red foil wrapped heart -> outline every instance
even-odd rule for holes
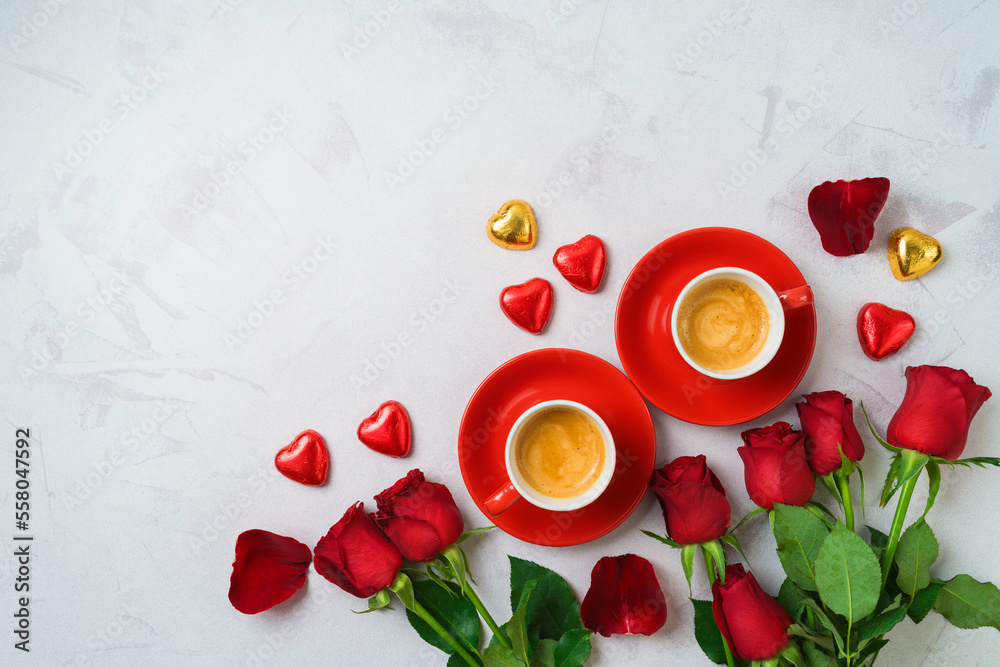
[[[372,450],[392,457],[404,457],[410,452],[412,439],[410,419],[408,413],[403,405],[396,401],[390,400],[381,404],[372,415],[362,421],[357,430],[358,439]]]
[[[868,303],[863,306],[859,312],[857,320],[857,327],[860,344],[865,354],[870,358],[876,361],[895,354],[911,337],[915,329],[914,317],[903,311],[894,309],[880,303]]]
[[[549,282],[541,278],[536,277],[520,285],[509,286],[503,289],[500,295],[500,306],[507,318],[520,328],[533,334],[539,334],[547,324],[550,315],[553,302],[553,288]]]
[[[279,450],[275,457],[275,466],[280,473],[290,479],[305,485],[316,486],[323,485],[327,481],[330,461],[328,449],[322,436],[313,430],[306,430],[299,434],[293,442]]]
[[[599,289],[604,276],[606,265],[606,249],[601,239],[593,235],[587,235],[575,243],[558,248],[553,258],[553,263],[563,277],[574,287],[578,290],[587,293],[594,293]]]

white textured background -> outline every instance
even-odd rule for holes
[[[488,371],[518,353],[540,347],[573,346],[617,363],[610,312],[631,266],[653,245],[679,231],[703,225],[733,225],[765,236],[795,259],[816,292],[820,327],[815,358],[798,392],[755,426],[793,417],[798,393],[836,388],[865,403],[882,429],[904,394],[903,367],[927,362],[967,369],[980,383],[1000,390],[1000,365],[996,359],[1000,129],[995,105],[1000,84],[997,1],[813,2],[412,2],[7,0],[0,9],[0,370],[2,541],[12,545],[14,429],[30,426],[33,446],[32,653],[13,651],[11,548],[0,549],[0,663],[52,665],[442,665],[443,655],[419,642],[399,612],[357,616],[361,603],[312,573],[305,591],[283,606],[251,618],[235,612],[226,598],[235,537],[246,528],[265,528],[313,545],[352,501],[367,499],[415,466],[452,488],[470,526],[486,524],[465,491],[455,461],[457,429],[466,400]],[[594,665],[702,664],[678,556],[638,532],[663,528],[658,506],[648,497],[621,529],[593,543],[564,549],[536,548],[496,531],[469,549],[488,606],[505,615],[507,553],[532,558],[565,574],[582,599],[597,558],[633,551],[652,560],[669,601],[670,619],[654,637],[595,638]],[[949,470],[930,522],[943,545],[935,574],[998,577],[1000,472]],[[808,191],[823,180],[885,175],[893,186],[869,253],[846,259],[826,255],[805,211]],[[882,656],[888,665],[994,665],[1000,661],[996,630],[960,631],[933,614],[919,628],[905,620]],[[736,517],[749,510],[736,449],[742,427],[712,428],[683,424],[653,408],[661,460],[703,451],[730,491]],[[860,305],[875,300],[911,312],[919,333],[899,355],[875,364],[862,355],[853,324]],[[414,421],[414,454],[407,460],[387,460],[362,447],[353,435],[359,421],[389,397],[405,403]],[[298,486],[273,471],[273,453],[306,427],[321,431],[332,449],[331,483],[320,489]],[[535,338],[508,324],[495,303],[500,288],[536,275],[553,281],[557,303],[547,332]],[[553,250],[588,233],[601,235],[610,250],[607,280],[597,296],[575,292],[550,266]],[[913,225],[941,240],[946,259],[917,282],[895,282],[885,260],[886,237],[897,226]],[[534,204],[542,238],[532,252],[502,252],[483,233],[488,216],[511,197]],[[781,573],[763,522],[740,530],[761,582],[775,593]],[[968,455],[997,455],[1000,400],[992,400],[972,425]],[[404,332],[411,343],[362,384],[366,365]],[[884,474],[886,455],[868,440],[869,504]],[[884,530],[890,517],[873,509],[867,519]],[[704,574],[697,575],[695,595],[708,597]]]

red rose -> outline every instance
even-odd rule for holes
[[[692,544],[714,540],[725,534],[730,524],[731,509],[725,495],[725,491],[718,479],[707,466],[705,456],[699,455],[695,457],[680,457],[653,473],[652,488],[661,505],[668,535],[679,544]]]
[[[796,407],[806,439],[806,454],[810,466],[817,474],[825,475],[840,467],[842,462],[838,446],[842,449],[845,456],[852,462],[861,461],[866,449],[853,420],[853,405],[851,400],[839,391],[827,391],[804,395],[805,403],[797,403]]]
[[[347,592],[361,598],[369,597],[391,584],[403,562],[402,556],[385,535],[378,529],[364,510],[363,503],[359,502],[347,510],[345,514],[315,546],[315,568],[321,575]]]
[[[744,660],[765,660],[775,656],[791,641],[787,631],[792,621],[785,609],[772,597],[766,594],[760,587],[752,573],[746,573],[741,564],[727,565],[725,585],[718,579],[713,585],[713,615],[733,654]]]
[[[874,224],[887,199],[890,183],[887,178],[867,178],[857,180],[826,182],[814,188],[809,194],[807,203],[810,218],[820,235],[823,248],[829,253],[836,256],[848,256],[865,252],[868,248],[874,234]]]
[[[950,460],[957,460],[964,451],[971,421],[981,406],[992,395],[989,389],[979,385],[963,370],[925,365],[906,369],[907,386],[903,401],[888,425],[887,438],[889,443],[895,446]]]
[[[295,539],[256,529],[243,532],[237,537],[229,597],[232,605],[243,614],[255,614],[268,609],[286,600],[303,586],[312,555],[308,547]]]
[[[428,561],[434,558],[446,547],[456,541],[463,531],[463,519],[448,488],[440,484],[425,481],[423,473],[417,468],[375,497],[378,512],[371,517],[400,552],[406,560],[414,562]]]
[[[652,635],[664,625],[667,617],[666,602],[650,561],[633,554],[627,554],[622,556],[601,558],[595,565],[592,571],[590,587],[581,605],[581,616],[584,627],[605,637],[615,634],[635,634]]]
[[[809,501],[815,491],[815,478],[807,462],[802,432],[791,429],[787,422],[779,422],[771,426],[748,430],[741,434],[745,444],[737,449],[744,463],[746,488],[752,501],[763,508],[772,510],[774,503],[802,506]]]

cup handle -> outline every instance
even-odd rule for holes
[[[808,284],[800,287],[795,288],[778,293],[778,298],[782,305],[783,309],[788,310],[802,306],[812,304],[814,300],[814,296]]]
[[[512,483],[508,481],[504,486],[499,489],[484,501],[484,505],[490,515],[495,517],[501,514],[512,506],[522,498],[514,487]]]

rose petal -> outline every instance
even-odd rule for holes
[[[266,531],[254,529],[242,533],[237,537],[229,597],[232,605],[243,614],[255,614],[268,609],[286,600],[304,585],[306,573],[312,558],[309,548],[296,540]]]
[[[369,597],[390,584],[404,561],[398,550],[376,526],[364,511],[363,502],[353,505],[318,543],[314,549],[316,571],[347,592],[361,598]]]
[[[865,252],[868,248],[874,233],[874,224],[887,199],[890,183],[887,178],[866,178],[858,180],[827,182],[815,187],[810,193],[808,199],[809,216],[820,235],[823,248],[833,256],[848,256]]]
[[[605,637],[615,634],[636,634],[651,635],[664,626],[667,616],[666,602],[652,566],[649,561],[634,554],[627,554],[616,557],[603,557],[595,565],[592,571],[590,587],[581,605],[581,617],[586,628]]]

